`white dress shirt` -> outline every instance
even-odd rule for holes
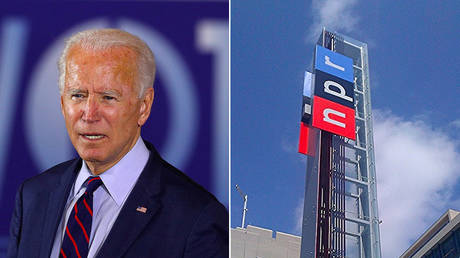
[[[96,256],[109,233],[123,205],[138,179],[148,160],[149,156],[149,152],[140,136],[134,147],[115,165],[106,171],[99,175],[103,183],[93,194],[93,218],[89,244],[88,258],[92,258]],[[65,209],[55,236],[52,251],[50,257],[59,257],[60,249],[68,219],[71,213],[72,209],[77,200],[84,194],[86,187],[82,186],[88,177],[93,176],[85,162],[82,162],[82,166],[68,197]]]

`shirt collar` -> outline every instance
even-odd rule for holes
[[[130,193],[147,162],[150,154],[141,137],[139,137],[133,148],[117,163],[111,168],[99,175],[105,187],[110,195],[119,207],[123,204],[129,193]],[[88,177],[93,176],[86,164],[86,162],[82,162],[82,166],[77,177],[74,187],[74,197],[76,196]]]

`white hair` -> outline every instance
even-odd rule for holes
[[[136,63],[138,70],[138,76],[137,80],[139,89],[139,97],[142,97],[145,92],[148,88],[153,87],[156,69],[154,56],[147,44],[138,37],[127,32],[117,29],[94,29],[90,30],[82,31],[71,36],[66,42],[65,47],[58,61],[59,81],[58,80],[60,94],[62,95],[64,90],[66,75],[66,63],[69,50],[76,45],[84,50],[101,51],[118,46],[126,47],[136,53],[137,57]]]

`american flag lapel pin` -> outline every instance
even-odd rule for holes
[[[147,209],[147,208],[142,206],[138,206],[136,210],[139,212],[146,213]]]

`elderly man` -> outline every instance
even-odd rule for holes
[[[209,257],[228,257],[228,212],[212,195],[161,158],[151,144],[141,139],[141,128],[149,117],[154,96],[153,84],[155,71],[154,56],[146,44],[137,37],[123,31],[111,29],[85,31],[75,34],[68,40],[59,62],[59,85],[61,97],[61,107],[70,139],[80,157],[60,164],[24,182],[19,188],[11,224],[8,257]]]

